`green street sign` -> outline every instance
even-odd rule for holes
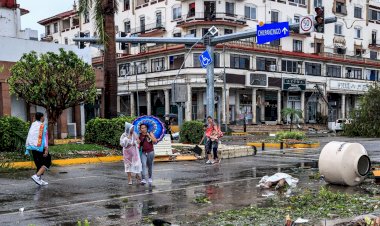
[[[290,91],[302,91],[306,89],[306,79],[287,78],[284,78],[283,81],[283,90]]]

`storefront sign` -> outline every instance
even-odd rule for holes
[[[288,96],[288,101],[301,101],[301,97],[299,96]]]
[[[369,84],[361,82],[350,82],[335,80],[330,80],[330,89],[333,90],[356,91],[360,91],[364,92],[368,91],[369,87]]]
[[[247,86],[256,87],[268,87],[268,79],[266,74],[250,73],[249,73],[247,77],[247,81],[246,84]]]
[[[292,91],[298,91],[305,90],[306,88],[306,80],[304,79],[286,78],[284,78],[283,81],[283,90]]]

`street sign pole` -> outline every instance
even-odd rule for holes
[[[207,65],[207,85],[206,89],[207,93],[207,116],[210,116],[214,118],[215,105],[214,102],[214,59],[213,59],[211,64]],[[207,44],[206,48],[212,59],[214,56],[214,46],[208,45]]]

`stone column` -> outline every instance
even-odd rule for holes
[[[278,90],[277,105],[277,124],[280,124],[281,122],[281,90]]]
[[[205,119],[204,112],[204,104],[203,95],[203,91],[201,91],[197,93],[197,119],[205,120],[203,119]]]
[[[239,119],[240,115],[240,95],[238,91],[239,90],[236,90],[235,99],[235,121],[237,121]]]
[[[229,101],[230,101],[230,97],[229,92],[230,88],[228,87],[227,86],[226,93],[226,111],[225,115],[226,119],[226,124],[229,124],[230,123],[229,119],[230,121],[230,109],[229,111],[230,106]]]
[[[170,112],[170,104],[169,93],[169,89],[165,89],[164,91],[165,107],[165,114],[169,114]]]
[[[345,118],[346,114],[346,105],[345,107],[346,103],[346,96],[345,94],[341,94],[341,108],[342,114],[341,112],[342,118]]]
[[[187,99],[185,107],[185,121],[190,121],[192,118],[192,98],[191,85],[189,84],[187,84]]]
[[[120,113],[120,106],[121,102],[120,104],[121,98],[118,94],[117,96],[117,113]]]
[[[147,105],[147,115],[151,115],[151,109],[152,111],[151,106],[151,91],[146,91]]]
[[[302,116],[303,116],[301,120],[300,118],[300,122],[303,123],[305,122],[306,113],[305,110],[305,91],[301,91],[301,106]]]
[[[261,111],[261,115],[260,119],[262,123],[265,122],[265,91],[262,91],[261,96],[261,103],[262,101],[260,109]]]
[[[257,105],[256,98],[257,100],[256,95],[257,89],[255,88],[253,88],[252,93],[252,124],[257,124],[256,117],[256,111]]]
[[[130,115],[132,116],[136,116],[136,110],[135,101],[134,94],[132,91],[130,94],[130,108],[131,110]]]

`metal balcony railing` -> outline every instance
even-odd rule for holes
[[[380,46],[380,40],[372,39],[369,40],[369,45],[374,46]]]
[[[158,23],[154,22],[156,23],[146,24],[142,26],[136,27],[131,29],[131,34],[142,33],[144,33],[159,29],[165,29],[165,23]]]
[[[246,24],[246,20],[244,16],[230,13],[219,13],[201,12],[189,12],[189,13],[182,16],[178,21],[179,24],[186,22],[197,20],[212,21],[221,20],[235,22],[241,24]]]

